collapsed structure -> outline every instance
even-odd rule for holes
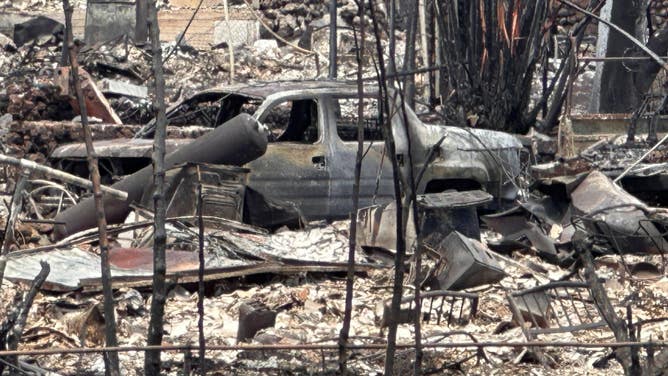
[[[563,157],[563,140],[537,133],[520,135],[434,123],[434,116],[407,106],[399,90],[366,84],[361,96],[356,82],[311,79],[320,68],[317,54],[300,56],[272,41],[236,46],[236,79],[255,78],[255,82],[221,85],[232,68],[218,53],[168,42],[165,47],[176,55],[166,65],[170,98],[166,146],[167,280],[170,285],[166,308],[164,374],[189,374],[202,364],[223,374],[326,373],[338,368],[339,330],[345,311],[345,283],[340,277],[351,268],[355,272],[348,367],[356,375],[382,372],[387,328],[398,324],[395,374],[411,370],[417,349],[424,352],[423,372],[507,373],[528,372],[539,364],[546,372],[584,374],[630,373],[661,374],[665,371],[668,286],[665,282],[668,220],[663,192],[668,166],[662,142],[661,110],[629,116],[572,116],[574,156]],[[7,199],[1,209],[3,298],[18,303],[4,308],[5,318],[0,328],[0,348],[26,350],[16,359],[0,356],[25,373],[104,373],[101,353],[75,355],[76,351],[104,346],[103,280],[93,198],[88,194],[86,155],[68,69],[57,68],[63,32],[53,20],[36,18],[3,43],[0,113],[1,184]],[[156,123],[146,83],[151,73],[145,51],[123,36],[81,52],[82,80],[105,192],[103,197],[111,244],[109,258],[123,374],[141,374],[153,271],[153,204],[151,150]],[[282,38],[313,36],[313,45],[323,44],[311,22],[325,14],[322,3],[294,7],[295,20],[281,21],[273,6],[258,6]],[[407,244],[405,287],[395,313],[391,300],[398,237]],[[414,176],[414,202],[397,204],[391,160],[396,161],[401,177]],[[358,134],[364,139],[357,212],[352,211]],[[193,360],[199,332],[195,317],[202,316],[206,341],[206,359]],[[299,80],[263,81],[280,71]],[[388,155],[388,131],[393,135],[396,155]],[[339,15],[352,25],[358,21],[350,10]],[[356,263],[348,265],[350,244],[355,245]],[[62,357],[41,350],[49,347],[61,349]],[[609,122],[621,122],[624,126],[615,132]],[[421,343],[416,343],[416,327],[420,327]],[[21,291],[33,282],[24,299]],[[351,220],[357,231],[351,240]]]

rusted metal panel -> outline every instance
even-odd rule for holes
[[[197,211],[198,201],[198,185],[202,184],[202,213],[205,218],[204,222],[207,227],[217,227],[218,220],[210,220],[206,218],[222,218],[241,221],[243,217],[244,200],[248,169],[233,166],[187,163],[168,170],[165,175],[166,189],[167,217],[184,217],[189,216],[194,218],[198,215]],[[152,205],[153,193],[149,190],[144,192],[142,199],[142,206],[147,207]]]
[[[575,221],[582,225],[581,229],[606,239],[613,251],[621,253],[665,253],[668,248],[668,243],[663,234],[650,219],[646,214],[651,211],[648,206],[613,183],[609,178],[599,171],[593,171],[571,194],[572,204],[578,217]]]
[[[122,124],[121,120],[112,108],[89,74],[83,68],[79,68],[80,81],[85,100],[88,116],[96,117],[100,119],[104,122],[115,124]],[[61,67],[58,71],[57,83],[61,88],[61,93],[71,97],[71,104],[75,112],[80,113],[78,103],[70,93],[70,67]]]
[[[514,320],[519,324],[528,340],[533,340],[540,334],[570,332],[598,328],[606,325],[593,301],[588,285],[584,282],[568,281],[559,281],[529,289],[510,293],[508,297]]]
[[[13,281],[32,281],[39,272],[40,268],[40,261],[46,261],[51,265],[51,270],[42,288],[47,290],[62,291],[75,290],[79,288],[79,281],[83,278],[99,278],[100,268],[99,256],[76,248],[16,256],[9,254],[4,277]],[[112,274],[116,276],[123,276],[137,274],[112,267]],[[150,271],[143,274],[150,275]]]
[[[109,250],[109,262],[111,266],[120,269],[133,270],[139,272],[153,273],[153,248],[113,248]],[[200,265],[197,252],[170,250],[166,250],[165,254],[167,267],[167,272],[177,272],[196,269]]]
[[[88,0],[86,10],[85,31],[84,36],[86,44],[90,45],[115,39],[125,35],[130,38],[134,38],[136,20],[135,1],[124,0]]]
[[[238,165],[242,165],[264,154],[267,144],[266,130],[258,124],[256,120],[246,114],[241,114],[215,130],[165,156],[165,166],[169,168],[179,163],[192,162]],[[152,167],[148,166],[113,185],[114,188],[128,192],[128,197],[126,201],[115,200],[109,197],[105,197],[104,201],[107,220],[110,224],[122,222],[129,212],[131,203],[138,203],[146,187],[152,188]],[[57,239],[94,226],[96,222],[93,208],[94,204],[92,197],[87,199],[59,214],[55,220],[66,224],[56,226],[53,231]]]
[[[441,254],[442,258],[436,270],[436,277],[440,289],[449,290],[460,290],[485,284],[489,284],[498,282],[504,278],[506,274],[487,248],[480,242],[466,237],[456,231],[451,233],[444,239],[436,250]]]

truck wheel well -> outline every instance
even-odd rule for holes
[[[150,164],[151,160],[148,158],[109,158],[101,157],[98,160],[102,184],[109,185],[114,184],[113,178],[118,176],[131,174]],[[88,179],[89,175],[88,170],[88,165],[86,159],[61,159],[54,162],[58,168],[66,172]]]
[[[436,180],[432,180],[428,182],[425,188],[425,193],[436,193],[441,192],[452,189],[459,191],[463,191],[476,190],[481,189],[481,184],[474,180],[470,179],[438,179]]]

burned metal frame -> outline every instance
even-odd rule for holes
[[[606,243],[613,252],[618,256],[623,267],[629,278],[633,280],[637,279],[632,273],[631,269],[625,260],[624,255],[635,254],[632,252],[624,252],[620,244],[620,237],[635,239],[646,239],[655,247],[661,259],[661,264],[659,270],[663,275],[668,266],[668,258],[665,256],[668,251],[664,245],[668,236],[668,223],[662,224],[661,221],[650,219],[642,219],[638,221],[638,226],[632,234],[623,233],[612,228],[605,220],[595,219],[590,216],[572,216],[571,223],[576,231],[580,231],[592,237],[596,240]],[[665,230],[657,234],[651,235],[650,225],[656,229],[656,223],[661,223]],[[664,240],[658,242],[657,237]],[[596,234],[591,230],[596,229]]]
[[[571,281],[558,281],[520,291],[509,293],[507,297],[509,305],[525,336],[529,340],[533,340],[540,334],[562,333],[599,328],[607,325],[590,296],[586,298],[582,296],[582,290],[586,290],[589,295],[589,287],[585,282]],[[527,322],[532,324],[531,328],[527,326]],[[581,302],[582,306],[578,307],[577,302]],[[595,306],[588,309],[588,305]],[[556,323],[556,327],[549,325]],[[524,313],[521,308],[525,308]]]
[[[436,315],[436,324],[440,325],[442,320],[449,326],[454,323],[461,324],[466,324],[476,316],[479,300],[478,294],[446,290],[433,290],[435,291],[421,292],[422,307],[429,307],[426,313],[422,312],[418,313],[422,316],[423,321],[428,322],[432,319],[432,316]],[[402,298],[400,302],[401,306],[400,311],[400,316],[396,319],[398,323],[412,323],[415,314],[418,314],[415,309],[415,295],[410,295]],[[388,300],[385,304],[383,318],[381,326],[388,325],[391,320]],[[468,312],[463,311],[468,302],[469,307]],[[443,309],[447,302],[450,308]],[[447,318],[443,319],[445,314],[447,314]],[[440,303],[437,301],[440,297]]]

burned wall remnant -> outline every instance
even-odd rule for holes
[[[135,1],[126,0],[122,1],[114,0],[89,0],[86,11],[85,34],[85,43],[89,45],[116,39],[124,35],[134,39],[136,20]]]

